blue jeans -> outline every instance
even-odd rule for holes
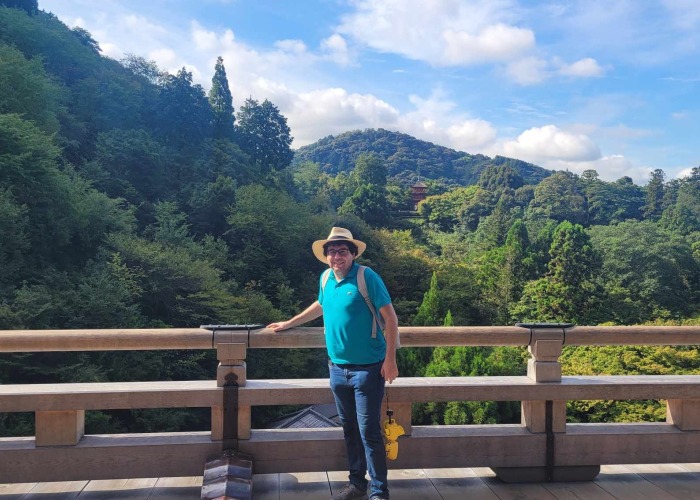
[[[335,398],[338,414],[342,423],[349,466],[349,481],[363,489],[368,485],[365,475],[369,471],[370,481],[370,495],[383,495],[388,497],[387,470],[386,453],[381,426],[381,405],[384,393],[385,381],[381,374],[382,361],[371,365],[336,365],[329,362],[330,386]]]

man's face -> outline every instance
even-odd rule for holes
[[[353,255],[345,244],[339,243],[341,244],[331,244],[327,246],[326,253],[326,259],[331,269],[337,274],[344,277],[351,267],[354,259]]]

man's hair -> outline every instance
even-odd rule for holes
[[[345,245],[353,256],[356,256],[358,252],[358,247],[353,243],[349,241],[331,241],[323,244],[323,256],[327,256],[328,247],[331,245]]]

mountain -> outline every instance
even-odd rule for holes
[[[409,135],[380,129],[366,129],[347,132],[334,136],[328,136],[312,144],[299,148],[295,153],[293,166],[309,161],[320,164],[323,170],[332,174],[352,170],[357,157],[363,153],[374,153],[386,162],[389,176],[403,184],[409,185],[415,183],[419,178],[439,180],[447,184],[468,185],[476,183],[483,170],[488,166],[508,164],[519,173],[527,184],[536,184],[554,172],[520,160],[497,156],[493,158],[479,154],[473,155],[417,139]]]

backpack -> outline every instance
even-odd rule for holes
[[[365,278],[365,272],[366,266],[359,265],[357,275],[357,287],[373,317],[372,332],[372,338],[376,338],[377,332],[377,324],[383,332],[385,327],[384,321],[380,314],[378,314],[370,299]],[[331,268],[325,270],[322,276],[321,287],[322,292],[325,290],[325,286],[330,276]],[[400,348],[400,340],[397,330],[396,348]]]

